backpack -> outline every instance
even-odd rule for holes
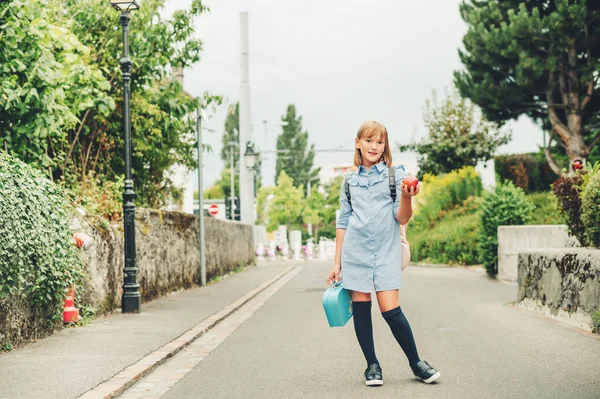
[[[406,224],[400,224],[401,239],[402,261],[402,271],[406,268],[410,262],[410,247],[408,242],[406,239]],[[395,183],[395,175],[390,167],[388,170],[389,179],[388,181],[392,200],[394,204],[397,197],[397,191]],[[344,182],[345,194],[350,205],[352,207],[349,181],[347,175],[344,178]]]

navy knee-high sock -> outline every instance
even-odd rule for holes
[[[414,365],[420,361],[416,346],[410,325],[400,307],[381,313],[382,315],[390,327],[391,331],[407,357],[410,365]]]
[[[368,365],[375,364],[379,364],[375,354],[373,334],[371,310],[371,300],[366,302],[353,302],[353,316],[355,332],[359,343]]]

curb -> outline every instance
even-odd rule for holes
[[[123,393],[140,379],[149,374],[155,369],[197,339],[205,334],[245,304],[267,288],[296,268],[297,267],[293,265],[269,280],[265,282],[242,297],[234,301],[216,313],[206,318],[177,338],[147,355],[137,362],[129,366],[108,380],[81,395],[78,399],[112,399],[117,397]]]

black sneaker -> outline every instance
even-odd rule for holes
[[[437,370],[431,367],[426,361],[422,360],[415,364],[410,366],[415,376],[423,381],[428,384],[436,380],[441,374]]]
[[[364,374],[366,386],[379,386],[383,385],[383,380],[381,367],[377,364],[371,364],[366,369]]]

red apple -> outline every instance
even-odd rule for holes
[[[410,176],[407,177],[403,179],[403,185],[408,186],[406,187],[410,189],[412,186],[416,191],[417,186],[419,182],[417,178]]]
[[[572,162],[572,166],[574,170],[582,170],[584,167],[582,160],[576,159]]]

